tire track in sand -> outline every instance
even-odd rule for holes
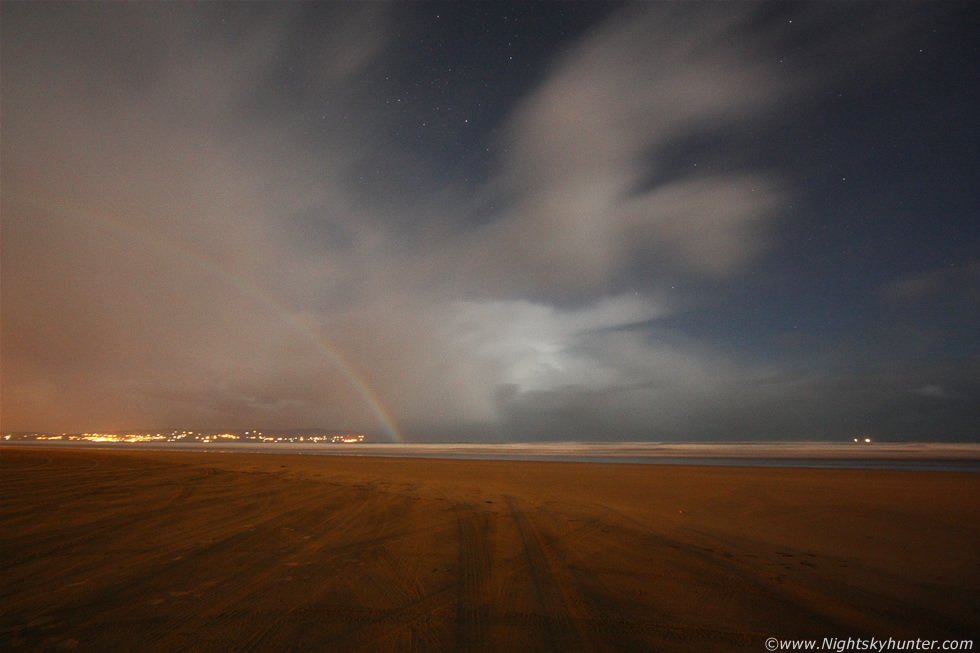
[[[583,601],[574,601],[575,590],[571,585],[567,571],[548,551],[542,536],[514,497],[508,495],[506,499],[523,545],[530,573],[548,629],[553,648],[558,651],[589,651],[598,650],[581,629],[581,624],[592,619],[583,609],[576,609],[576,605],[583,606]]]
[[[491,559],[488,544],[492,528],[490,514],[478,510],[472,506],[456,506],[459,531],[459,591],[456,621],[456,651],[471,651],[490,650],[488,615],[490,607],[489,594],[489,578],[491,570]]]

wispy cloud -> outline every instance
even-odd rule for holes
[[[892,281],[883,286],[881,293],[885,300],[895,303],[903,303],[934,299],[944,296],[960,298],[975,305],[980,302],[980,262],[973,262],[964,266],[946,266],[914,275],[906,276]]]

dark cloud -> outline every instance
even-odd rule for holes
[[[843,377],[783,375],[720,379],[709,392],[678,392],[674,384],[617,387],[598,393],[572,387],[533,393],[510,392],[500,398],[503,432],[518,440],[531,434],[534,439],[561,441],[645,441],[693,440],[698,441],[819,441],[870,437],[884,441],[974,441],[980,421],[980,413],[974,404],[977,395],[976,368],[966,369],[934,369],[929,372],[956,389],[952,391],[934,384],[913,385],[930,376],[921,372],[912,378],[892,372]]]

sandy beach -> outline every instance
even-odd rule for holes
[[[141,451],[4,448],[0,455],[0,647],[16,650],[162,651],[405,650],[762,651],[767,638],[977,638],[980,612],[980,476],[970,473],[594,464]]]

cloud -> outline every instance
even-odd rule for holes
[[[884,285],[881,290],[881,295],[887,302],[895,304],[904,304],[939,298],[953,298],[976,305],[980,300],[980,262],[975,261],[963,266],[946,266],[893,280]]]
[[[550,388],[563,385],[604,386],[618,374],[615,368],[590,356],[582,345],[603,330],[620,328],[655,318],[662,313],[648,298],[640,298],[637,294],[598,299],[594,304],[576,309],[562,310],[555,307],[526,301],[460,302],[452,306],[449,333],[459,347],[474,357],[488,361],[498,370],[497,385],[513,386],[525,391]]]
[[[933,384],[928,384],[912,389],[913,393],[921,396],[939,399],[948,397],[947,393],[941,386]]]
[[[540,86],[518,106],[504,132],[507,149],[498,182],[512,196],[509,208],[492,227],[479,234],[485,266],[504,261],[520,279],[559,292],[601,288],[638,263],[693,275],[730,276],[766,246],[766,224],[787,194],[777,179],[766,172],[715,171],[704,174],[694,168],[671,180],[659,180],[671,146],[691,135],[734,127],[769,110],[786,94],[789,84],[775,66],[742,45],[736,34],[746,17],[738,11],[726,13],[657,6],[623,12],[554,63]]]
[[[511,204],[494,225],[478,235],[482,248],[465,258],[489,267],[504,262],[513,272],[504,283],[530,283],[557,295],[591,292],[610,287],[638,269],[662,275],[726,280],[735,277],[772,245],[772,225],[795,194],[775,170],[749,168],[738,152],[725,151],[733,134],[743,130],[769,139],[764,122],[792,108],[826,83],[840,84],[868,71],[852,64],[856,60],[887,61],[915,18],[877,7],[795,7],[784,11],[762,4],[742,3],[719,6],[700,3],[662,3],[626,8],[553,62],[537,89],[521,101],[504,130],[506,153],[497,182],[510,194]],[[703,143],[704,165],[677,169],[674,159],[678,147],[691,142]],[[868,35],[858,25],[875,25]]]
[[[955,367],[927,372],[947,378],[957,394],[943,399],[913,391],[911,400],[908,391],[910,383],[920,382],[926,371],[898,374],[880,371],[848,375],[834,375],[823,372],[782,372],[775,369],[718,367],[714,384],[694,389],[678,387],[671,376],[664,385],[613,386],[602,392],[573,387],[523,393],[510,389],[500,393],[500,432],[514,439],[610,441],[829,441],[871,436],[882,441],[971,441],[980,425],[980,413],[975,406],[978,390],[969,370]]]

